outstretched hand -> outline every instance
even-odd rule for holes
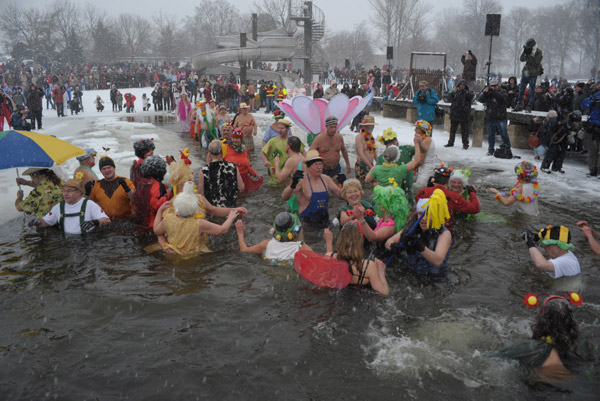
[[[245,232],[245,223],[243,220],[239,220],[235,222],[236,231],[239,233],[241,233]]]

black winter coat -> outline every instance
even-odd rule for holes
[[[470,116],[471,104],[475,96],[466,86],[465,90],[456,90],[452,92],[448,95],[448,99],[451,104],[450,111],[450,119],[453,121],[468,121]]]
[[[507,93],[501,89],[495,90],[483,91],[479,97],[479,102],[486,104],[486,116],[488,121],[505,120],[507,119],[507,114],[506,110],[508,106],[507,103]]]
[[[42,104],[43,99],[44,95],[44,91],[37,87],[33,90],[32,90],[28,93],[27,100],[27,104],[28,108],[32,111],[40,111],[43,109]]]
[[[477,59],[473,54],[472,56],[472,60],[467,59],[464,54],[463,56],[462,54],[461,61],[464,67],[463,70],[462,79],[469,81],[475,81],[476,77]]]

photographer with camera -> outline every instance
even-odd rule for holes
[[[417,105],[417,112],[418,120],[424,120],[428,122],[432,127],[436,118],[435,111],[435,106],[439,101],[438,96],[434,89],[428,87],[428,82],[423,80],[419,82],[419,90],[415,94],[413,98],[413,104]]]
[[[17,112],[12,114],[11,121],[11,125],[14,130],[27,131],[31,131],[31,124],[27,120],[31,118],[30,113],[26,107],[27,106],[19,105],[17,107]]]
[[[552,172],[566,173],[562,168],[563,164],[569,144],[574,144],[576,135],[582,120],[582,116],[580,111],[573,111],[563,120],[559,122],[558,117],[548,120],[544,125],[548,124],[548,129],[542,126],[542,130],[547,132],[544,135],[544,144],[548,149],[542,162],[541,171],[550,173],[550,166],[552,163]]]
[[[471,88],[475,88],[476,78],[477,58],[473,54],[471,50],[469,50],[463,54],[461,58],[461,61],[464,67],[463,68],[462,79],[466,81],[466,85]]]
[[[507,133],[507,116],[506,112],[508,97],[507,92],[500,88],[497,79],[491,79],[488,86],[484,90],[477,100],[485,105],[487,121],[488,143],[488,156],[494,156],[502,158],[512,158],[510,138]],[[495,137],[497,133],[501,136],[503,143],[496,156],[495,143]]]
[[[532,38],[528,39],[523,47],[523,51],[520,57],[520,61],[526,63],[522,70],[519,94],[516,105],[516,107],[512,110],[516,112],[523,110],[523,99],[526,87],[529,86],[529,96],[526,108],[526,112],[531,112],[534,102],[534,93],[536,86],[537,77],[543,74],[544,71],[541,62],[543,57],[542,52],[537,46],[536,41]]]
[[[554,227],[550,225],[535,233],[528,230],[523,231],[520,236],[526,243],[531,258],[537,268],[545,272],[551,277],[556,279],[565,276],[574,276],[580,274],[581,270],[579,262],[577,258],[570,250],[575,248],[571,241],[571,236],[568,228],[563,226]],[[544,250],[544,253],[551,258],[548,261],[541,253],[536,246],[538,242]]]
[[[588,177],[598,177],[598,163],[600,156],[600,91],[596,91],[593,95],[583,100],[581,104],[584,109],[590,108],[591,110],[587,123],[586,130],[586,144],[588,151],[588,162],[589,170]]]

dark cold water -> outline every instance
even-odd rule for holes
[[[458,221],[447,280],[433,283],[419,279],[396,264],[387,269],[391,295],[384,299],[369,290],[326,290],[316,288],[298,276],[291,266],[272,266],[257,256],[239,253],[234,229],[211,243],[213,253],[185,261],[159,253],[147,254],[143,249],[152,243],[151,237],[131,233],[133,228],[122,222],[83,238],[67,238],[52,229],[30,229],[21,218],[0,226],[0,362],[0,400],[114,400],[195,400],[383,400],[416,399],[451,400],[599,399],[600,383],[597,366],[585,366],[568,381],[554,385],[536,383],[513,362],[492,359],[483,355],[531,335],[529,327],[536,313],[524,307],[521,297],[528,292],[560,292],[568,289],[581,290],[585,303],[575,311],[580,324],[596,347],[600,342],[598,257],[593,256],[583,235],[576,229],[572,231],[583,274],[574,280],[552,280],[535,269],[518,234],[525,228],[538,228],[549,223],[573,226],[576,220],[585,219],[599,227],[597,206],[590,203],[567,204],[568,198],[550,204],[541,197],[541,219],[528,219],[498,205],[491,196],[481,196],[482,210],[507,216],[508,222]],[[254,244],[266,238],[274,216],[284,208],[279,189],[267,186],[241,199],[249,212],[246,242]],[[174,121],[165,121],[159,125],[163,139],[169,130],[171,134],[161,145],[181,150],[190,139],[177,134]],[[474,171],[470,182],[483,183],[494,171]],[[195,169],[206,153],[192,149]],[[306,233],[310,246],[321,239],[319,233]],[[254,166],[265,173],[256,148]]]

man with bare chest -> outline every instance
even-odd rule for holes
[[[250,107],[245,103],[240,103],[240,112],[234,119],[233,126],[242,130],[244,137],[244,145],[250,149],[254,149],[254,145],[253,136],[257,136],[257,125],[253,116],[249,113]]]
[[[323,174],[333,178],[341,173],[340,158],[340,151],[344,159],[346,167],[346,174],[350,174],[351,170],[347,149],[346,149],[342,135],[337,131],[338,121],[335,116],[330,116],[325,119],[326,131],[319,134],[312,143],[310,150],[316,150],[323,159]]]

